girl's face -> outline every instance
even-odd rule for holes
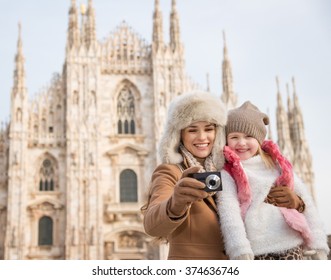
[[[205,159],[211,153],[213,146],[215,138],[216,133],[216,129],[215,125],[208,122],[200,121],[192,124],[181,131],[181,137],[183,144],[188,151],[195,157],[199,160],[200,159]]]
[[[227,139],[227,145],[239,156],[241,160],[246,160],[256,155],[258,151],[259,144],[257,140],[253,137],[243,133],[239,132],[233,132],[228,134]]]

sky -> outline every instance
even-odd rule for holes
[[[234,82],[234,89],[239,99],[238,106],[248,99],[270,115],[274,140],[276,137],[276,126],[275,113],[277,96],[276,77],[278,77],[284,105],[287,98],[287,84],[292,95],[292,77],[295,78],[296,90],[304,117],[305,133],[313,159],[316,199],[318,209],[327,233],[331,235],[331,184],[330,175],[331,144],[331,127],[328,123],[331,108],[331,1],[326,0],[177,0],[177,8],[180,18],[181,38],[185,48],[186,72],[195,81],[207,89],[208,74],[210,90],[218,97],[222,92],[222,76],[221,65],[223,57],[223,30],[226,35],[226,41],[231,62]],[[2,10],[0,21],[0,121],[9,121],[10,94],[13,83],[14,60],[18,35],[18,23],[21,22],[22,28],[23,52],[25,57],[26,83],[30,99],[49,84],[54,73],[61,73],[65,55],[66,35],[70,0],[0,0]],[[151,44],[154,0],[93,0],[96,16],[96,31],[98,40],[105,40],[123,20],[147,42]],[[165,41],[169,42],[169,23],[171,0],[160,0],[163,22]],[[77,4],[86,4],[87,0],[76,0]]]

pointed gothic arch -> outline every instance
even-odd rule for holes
[[[125,86],[120,90],[117,100],[117,105],[118,127],[118,134],[135,134],[135,101],[134,96],[131,89],[129,87]],[[131,124],[133,125],[128,125]]]
[[[138,90],[136,86],[128,80],[123,80],[117,88],[116,106],[117,118],[117,134],[127,134],[132,135],[137,134],[137,129],[139,125],[140,121],[139,117],[140,115],[139,103],[141,98]]]
[[[59,175],[57,161],[53,156],[48,153],[46,153],[40,158],[39,165],[39,169],[37,172],[38,191],[42,192],[47,191],[54,191],[58,190],[58,173]]]

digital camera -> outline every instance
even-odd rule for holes
[[[195,173],[189,174],[189,178],[190,177],[194,178],[204,183],[206,187],[203,189],[207,192],[221,191],[222,190],[221,173],[219,172],[205,172],[201,173]]]

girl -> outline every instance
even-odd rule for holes
[[[327,237],[322,228],[314,203],[305,186],[293,172],[291,164],[281,154],[277,145],[270,141],[265,141],[267,131],[265,126],[269,123],[270,118],[247,100],[241,107],[229,111],[226,129],[227,145],[224,149],[226,163],[222,172],[223,191],[217,194],[217,200],[221,229],[224,239],[226,253],[229,255],[230,259],[273,259],[277,260],[292,259],[303,259],[303,249],[307,248],[316,250],[315,259],[327,259],[328,252]],[[290,196],[285,199],[274,194],[274,198],[268,195],[272,186],[278,186],[278,194],[294,189],[301,199],[295,203],[294,209],[290,209],[289,205],[293,204]]]

